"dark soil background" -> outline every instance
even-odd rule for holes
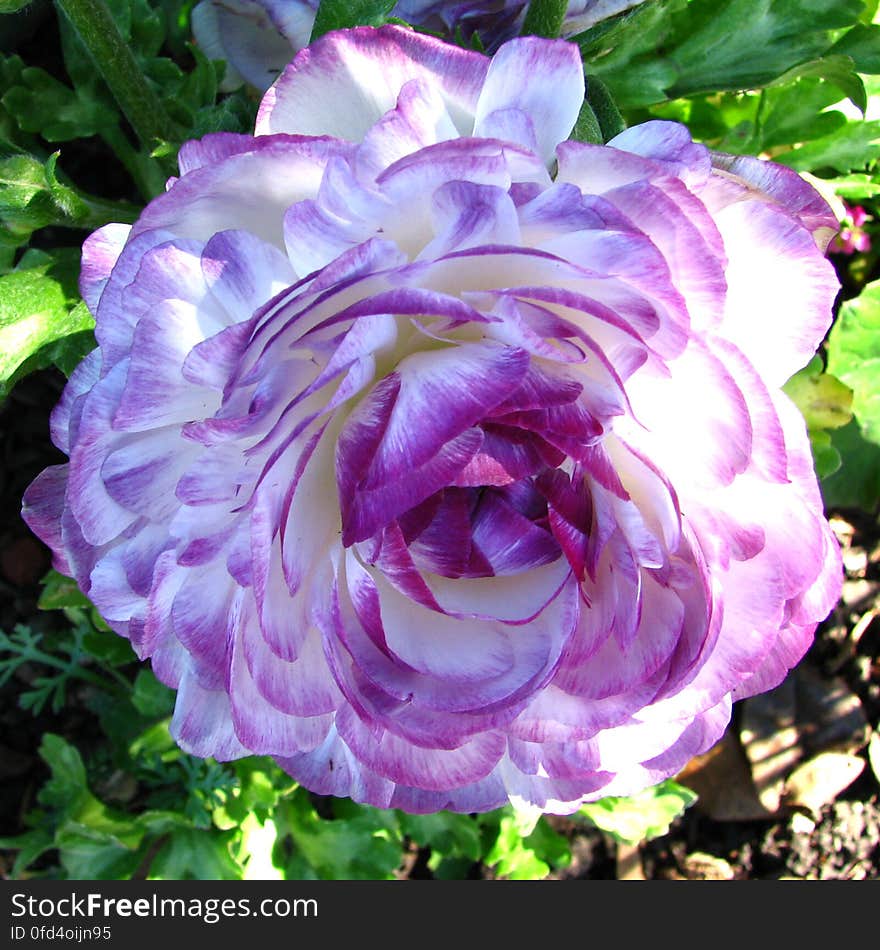
[[[739,703],[725,739],[707,754],[692,761],[677,780],[698,793],[699,801],[674,823],[668,834],[637,847],[618,845],[607,836],[562,818],[550,818],[555,828],[572,839],[573,864],[551,877],[591,879],[880,879],[880,617],[880,523],[862,512],[831,512],[831,522],[843,547],[847,576],[841,602],[819,630],[813,647],[801,665],[774,692]],[[50,567],[49,553],[20,519],[21,496],[28,483],[46,466],[64,459],[48,441],[48,418],[65,382],[59,373],[47,370],[22,380],[0,411],[0,629],[11,631],[18,622],[42,631],[64,617],[37,609],[41,579]],[[16,699],[33,672],[24,666],[0,691],[0,838],[23,833],[23,819],[49,772],[36,752],[44,732],[57,732],[82,749],[101,738],[97,720],[72,694],[60,715],[45,711],[36,717],[19,707]],[[409,854],[398,874],[401,878],[430,876],[424,854]],[[0,876],[8,877],[15,854],[0,851]],[[491,876],[490,870],[475,866],[473,877]]]

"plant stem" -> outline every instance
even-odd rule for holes
[[[37,648],[32,648],[27,655],[23,654],[25,659],[58,669],[68,677],[74,677],[98,686],[112,693],[118,692],[114,684],[109,683],[105,677],[79,666],[72,666],[70,662],[66,662],[50,655]],[[126,693],[131,691],[131,684],[115,670],[105,667],[105,671],[113,677]],[[71,661],[75,658],[71,657]]]
[[[104,0],[55,0],[58,7],[64,13],[91,56],[131,126],[145,148],[151,151],[160,141],[170,141],[173,137],[173,127],[156,94],[147,82],[134,56],[121,35]]]

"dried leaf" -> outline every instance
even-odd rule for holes
[[[749,764],[734,733],[728,730],[720,742],[706,753],[691,760],[677,779],[698,794],[696,809],[716,821],[744,821],[766,819],[770,815],[758,799],[750,773]]]
[[[861,757],[845,753],[825,752],[816,756],[797,768],[790,776],[786,784],[784,800],[787,805],[803,807],[818,818],[822,807],[833,802],[839,794],[855,781],[864,769],[865,763]]]

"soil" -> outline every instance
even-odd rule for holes
[[[842,601],[818,631],[814,645],[798,669],[773,693],[737,704],[733,721],[723,742],[689,765],[677,780],[699,793],[698,802],[673,823],[668,834],[636,847],[620,845],[597,829],[586,829],[560,817],[550,821],[572,841],[572,865],[550,876],[559,879],[832,879],[847,880],[880,879],[880,736],[880,522],[858,511],[834,511],[830,519],[843,546],[847,577]],[[29,481],[45,467],[63,458],[47,441],[48,416],[61,391],[64,379],[52,370],[26,377],[13,391],[0,412],[0,629],[8,631],[21,622],[42,630],[55,616],[37,609],[40,580],[51,564],[48,552],[20,519],[21,496]],[[36,717],[16,705],[22,682],[16,676],[0,690],[0,837],[22,833],[22,820],[48,773],[36,750],[44,731],[59,732],[76,744],[87,745],[100,734],[94,716],[71,697],[60,715],[47,710]],[[430,877],[423,855],[414,854],[401,869],[400,877]],[[0,877],[8,874],[13,853],[0,851]],[[473,877],[492,876],[485,868],[475,867]]]

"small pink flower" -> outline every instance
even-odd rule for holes
[[[860,205],[852,207],[845,205],[847,213],[841,222],[841,230],[830,246],[830,252],[851,255],[858,252],[865,253],[871,249],[871,237],[863,226],[869,221],[873,220],[872,216],[868,215]]]

